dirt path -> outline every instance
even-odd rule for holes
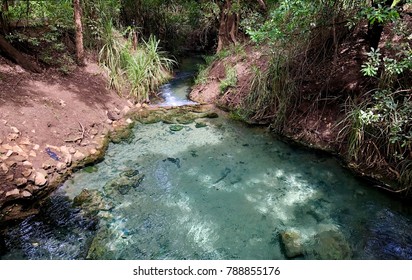
[[[15,218],[21,215],[26,215],[30,212],[20,212],[27,205],[50,192],[49,187],[55,185],[60,176],[74,163],[82,160],[90,155],[98,154],[103,145],[104,137],[108,131],[119,124],[121,118],[129,111],[133,104],[129,101],[106,89],[107,82],[101,70],[95,62],[89,60],[85,68],[78,68],[68,75],[63,75],[55,70],[46,70],[40,74],[32,74],[0,57],[0,222]]]

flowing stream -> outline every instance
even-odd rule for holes
[[[135,136],[131,141],[110,146],[104,161],[77,173],[52,195],[40,214],[29,218],[10,229],[4,238],[9,251],[2,255],[3,259],[254,259],[283,259],[287,258],[310,259],[412,259],[412,208],[383,194],[355,177],[332,157],[286,144],[261,128],[252,128],[221,116],[215,119],[205,119],[179,126],[162,122],[151,124],[138,124],[133,130]]]

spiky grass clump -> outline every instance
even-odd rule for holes
[[[99,54],[99,61],[107,71],[110,79],[110,87],[115,89],[119,94],[127,90],[132,97],[138,102],[143,102],[148,101],[151,94],[155,93],[159,86],[171,78],[171,73],[175,60],[166,57],[166,52],[159,51],[159,41],[152,35],[147,42],[145,40],[135,51],[132,47],[131,42],[125,39],[113,26],[110,21],[105,26],[104,39],[105,43]]]

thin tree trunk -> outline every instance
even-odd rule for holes
[[[80,0],[73,0],[74,14],[75,28],[76,34],[75,38],[76,46],[76,54],[77,64],[84,67],[85,63],[84,51],[83,38],[82,17],[82,9],[80,4]]]
[[[7,41],[1,34],[0,37],[0,51],[4,52],[8,57],[12,59],[18,64],[23,67],[23,68],[32,72],[39,73],[41,72],[41,68],[37,65],[33,63],[25,57],[17,50],[10,44]]]

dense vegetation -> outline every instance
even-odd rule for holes
[[[275,130],[282,132],[289,118],[305,103],[330,106],[324,100],[333,100],[333,106],[338,109],[337,141],[341,142],[340,151],[351,164],[364,171],[381,170],[385,177],[400,183],[396,190],[408,189],[412,183],[412,47],[411,21],[412,1],[364,0],[252,0],[93,0],[81,2],[83,43],[86,48],[96,52],[102,66],[108,71],[111,86],[121,93],[127,92],[140,102],[146,101],[167,78],[175,62],[160,49],[177,56],[188,51],[205,53],[216,52],[215,59],[228,55],[228,48],[240,54],[244,42],[252,42],[269,54],[268,66],[260,68],[252,65],[254,76],[249,95],[234,108],[239,116],[253,121],[270,123]],[[76,59],[75,35],[79,30],[75,26],[73,4],[78,1],[65,0],[55,1],[19,1],[3,0],[1,14],[1,32],[8,41],[21,52],[34,54],[43,67],[55,67],[64,73],[72,72]],[[362,66],[355,69],[354,76],[359,76],[357,86],[351,89],[333,86],[339,76],[339,71],[347,66],[348,60],[353,60]],[[226,68],[226,78],[222,82],[220,90],[225,92],[237,83],[236,74],[231,67]],[[317,87],[307,85],[315,80],[323,82]],[[197,81],[202,81],[207,73],[203,71]]]

